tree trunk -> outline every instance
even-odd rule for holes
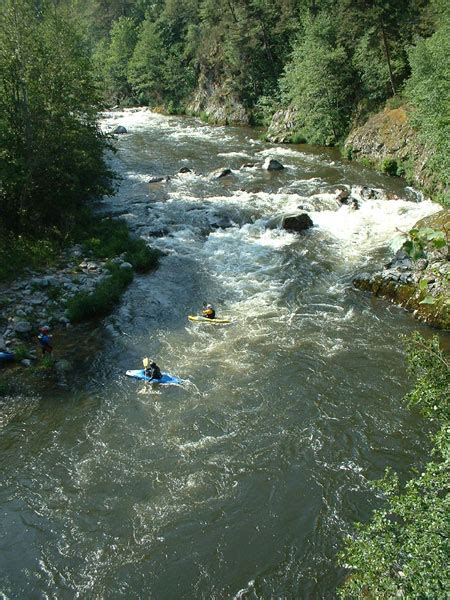
[[[384,48],[386,56],[387,63],[389,74],[392,91],[394,96],[396,95],[396,91],[394,83],[393,75],[391,66],[390,55],[385,31],[383,21],[384,20],[380,19],[380,25],[381,29]]]

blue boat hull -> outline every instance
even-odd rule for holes
[[[172,376],[168,373],[162,373],[162,379],[153,379],[146,376],[143,369],[138,370],[127,370],[126,375],[137,379],[153,383],[170,385],[171,384],[176,384],[180,385],[182,382],[182,380],[176,377]]]
[[[14,354],[9,352],[0,352],[0,362],[10,362],[14,360]]]

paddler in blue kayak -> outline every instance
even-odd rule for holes
[[[202,316],[209,319],[214,319],[216,314],[215,311],[215,310],[211,304],[207,304],[203,309],[202,312]]]
[[[162,378],[162,374],[160,369],[155,362],[151,359],[146,358],[145,360],[144,358],[144,372],[145,376],[151,379],[158,380]]]
[[[44,357],[46,353],[51,354],[53,351],[53,347],[51,343],[52,341],[52,337],[49,333],[50,330],[48,326],[42,326],[40,329],[40,333],[38,336],[38,338],[42,353]]]

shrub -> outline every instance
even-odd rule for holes
[[[144,240],[140,239],[131,239],[129,246],[130,248],[125,255],[125,260],[133,265],[134,269],[138,272],[144,273],[158,266],[159,257],[163,254],[159,250],[148,247]]]
[[[341,565],[350,569],[351,573],[339,592],[340,598],[445,598],[449,583],[448,574],[448,474],[449,428],[448,398],[449,386],[449,363],[440,348],[437,336],[427,341],[417,333],[407,340],[409,371],[415,382],[414,388],[406,397],[407,404],[418,408],[424,416],[440,427],[434,438],[433,460],[423,467],[420,474],[401,487],[397,476],[388,471],[378,486],[385,495],[385,506],[375,511],[370,521],[366,524],[358,526],[355,536],[348,538],[340,558]]]
[[[391,176],[393,176],[397,175],[398,169],[398,165],[397,160],[390,158],[385,158],[380,162],[379,166],[379,170],[382,172]]]
[[[92,318],[104,316],[110,312],[118,301],[126,288],[133,279],[133,273],[132,269],[119,267],[112,264],[107,266],[110,272],[110,277],[100,283],[92,293],[80,292],[68,301],[67,309],[68,318],[73,322],[78,322],[88,320]]]
[[[59,250],[59,244],[51,240],[27,238],[23,236],[14,236],[0,233],[0,281],[7,281],[16,278],[27,268],[39,270],[50,266],[54,264]]]
[[[300,132],[297,132],[293,133],[290,139],[290,143],[295,144],[302,144],[307,143],[307,140],[305,136]]]

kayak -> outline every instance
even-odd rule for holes
[[[15,358],[13,353],[0,351],[0,362],[9,362],[14,360],[14,358]]]
[[[216,318],[212,319],[202,316],[198,315],[192,316],[194,315],[188,315],[188,320],[192,322],[206,323],[217,324],[227,324],[231,323],[231,319],[224,317],[226,318]]]
[[[162,373],[162,379],[154,379],[149,377],[145,375],[143,368],[138,370],[127,370],[126,375],[137,379],[153,383],[170,385],[171,384],[178,384],[178,385],[182,384],[182,380],[174,376],[172,376],[168,373]]]

